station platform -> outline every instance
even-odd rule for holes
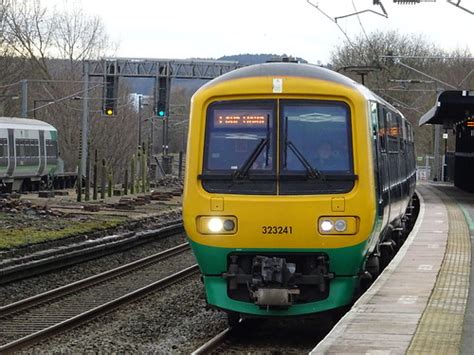
[[[312,350],[311,354],[432,354],[472,354],[474,350],[474,308],[473,291],[469,288],[474,286],[471,275],[471,240],[474,236],[474,195],[463,191],[445,183],[417,183],[417,193],[420,198],[420,209],[417,221],[411,233],[395,257],[365,294],[361,297],[325,338]]]

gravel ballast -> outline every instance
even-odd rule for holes
[[[71,266],[62,270],[51,272],[19,281],[4,285],[0,287],[0,305],[5,305],[61,286],[111,269],[130,262],[159,252],[185,242],[187,237],[183,234],[168,237],[128,250],[79,264]]]
[[[225,329],[227,325],[225,314],[205,309],[205,304],[202,284],[198,276],[164,290],[155,293],[139,301],[132,303],[96,320],[39,344],[24,350],[25,353],[155,353],[161,354],[180,353],[190,353],[217,333]]]

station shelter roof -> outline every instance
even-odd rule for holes
[[[474,118],[474,91],[462,90],[450,90],[448,91],[444,91],[439,94],[435,105],[420,118],[419,126],[426,124],[441,124],[448,127],[451,127],[466,120]]]

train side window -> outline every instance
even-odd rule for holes
[[[407,122],[408,131],[407,136],[408,137],[407,139],[411,144],[413,141],[413,132],[411,124],[410,124]]]
[[[57,142],[53,140],[49,139],[47,139],[46,142],[46,149],[47,163],[51,163],[55,162],[57,153]]]
[[[0,166],[7,166],[8,162],[8,150],[7,139],[5,138],[0,138]]]
[[[387,134],[386,125],[386,118],[385,120],[386,114],[386,109],[382,107],[379,106],[378,115],[378,132],[380,143],[381,151],[384,152],[386,151],[386,132]]]
[[[393,153],[394,152],[398,152],[400,148],[399,142],[400,134],[400,127],[398,117],[393,113],[389,111],[387,112],[388,134],[388,151]]]
[[[25,140],[23,139],[16,139],[15,143],[16,147],[16,154],[17,158],[21,158],[25,157]]]
[[[400,150],[405,151],[406,141],[406,125],[399,114],[396,115],[397,122],[399,129],[399,134]]]

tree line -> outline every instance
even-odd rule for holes
[[[21,111],[21,81],[28,78],[28,117],[40,119],[55,126],[59,133],[59,149],[67,171],[75,171],[79,159],[80,124],[82,112],[83,60],[114,56],[119,45],[110,40],[103,21],[100,17],[86,14],[78,2],[67,0],[55,7],[48,7],[40,0],[0,0],[0,108],[3,116],[18,116]],[[469,76],[474,67],[468,48],[449,51],[444,50],[419,35],[403,35],[395,31],[377,31],[340,43],[332,52],[329,67],[357,80],[362,80],[357,71],[347,67],[363,66],[373,68],[365,76],[365,85],[386,100],[398,107],[412,123],[415,130],[416,149],[419,155],[432,154],[433,134],[431,127],[418,129],[418,120],[435,102],[437,91],[448,88],[444,83],[472,89],[474,76]],[[117,114],[114,118],[101,115],[103,84],[100,78],[90,83],[90,148],[97,151],[117,173],[123,171],[131,156],[136,152],[138,139],[138,111],[130,96],[130,89],[124,80],[120,82]],[[189,100],[193,90],[172,86],[171,99],[171,118],[169,128],[169,148],[171,152],[184,151],[187,134],[187,118],[189,111]],[[153,108],[151,102],[142,109],[142,141],[149,142],[154,131],[154,153],[161,152],[162,140],[162,122],[153,118]],[[400,59],[403,65],[390,55],[417,57]],[[410,82],[405,79],[417,79],[418,83]],[[429,59],[428,57],[447,58],[451,59]],[[438,81],[428,78],[434,76]]]

